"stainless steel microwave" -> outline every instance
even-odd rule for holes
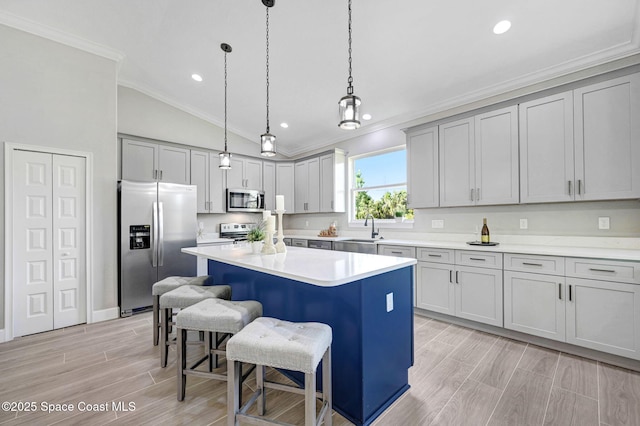
[[[264,211],[265,203],[264,191],[243,189],[227,189],[227,212],[259,212]]]

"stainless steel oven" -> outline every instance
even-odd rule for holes
[[[227,212],[259,212],[264,211],[265,200],[264,197],[264,191],[243,189],[227,189]]]

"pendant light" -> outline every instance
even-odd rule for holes
[[[269,8],[274,6],[276,0],[262,0],[262,2],[266,7],[266,132],[261,135],[261,155],[269,157],[276,155],[276,136],[270,133],[269,116]]]
[[[349,75],[348,80],[347,95],[341,98],[339,102],[339,116],[340,118],[339,127],[343,129],[352,130],[360,127],[360,109],[361,99],[353,94],[352,61],[352,16],[351,0],[348,0],[348,69]]]
[[[230,53],[232,51],[232,47],[226,43],[222,43],[220,47],[224,52],[224,151],[219,154],[220,163],[219,166],[220,169],[231,169],[231,153],[227,149],[227,53]]]

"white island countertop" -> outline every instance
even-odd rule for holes
[[[394,257],[365,254],[291,247],[287,247],[287,252],[271,255],[253,254],[249,245],[227,245],[225,246],[212,246],[183,248],[182,252],[236,266],[319,286],[328,287],[336,286],[359,280],[416,264],[416,259]]]

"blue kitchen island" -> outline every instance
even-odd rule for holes
[[[209,274],[214,276],[214,283],[224,283],[232,286],[232,300],[259,300],[263,305],[264,315],[294,322],[322,322],[331,326],[333,331],[332,356],[333,408],[356,425],[368,425],[409,388],[408,369],[413,363],[413,280],[415,259],[289,247],[287,252],[274,255],[252,254],[248,245],[193,247],[181,250],[186,253],[207,258]],[[302,376],[292,372],[283,372],[299,383],[303,382]]]

